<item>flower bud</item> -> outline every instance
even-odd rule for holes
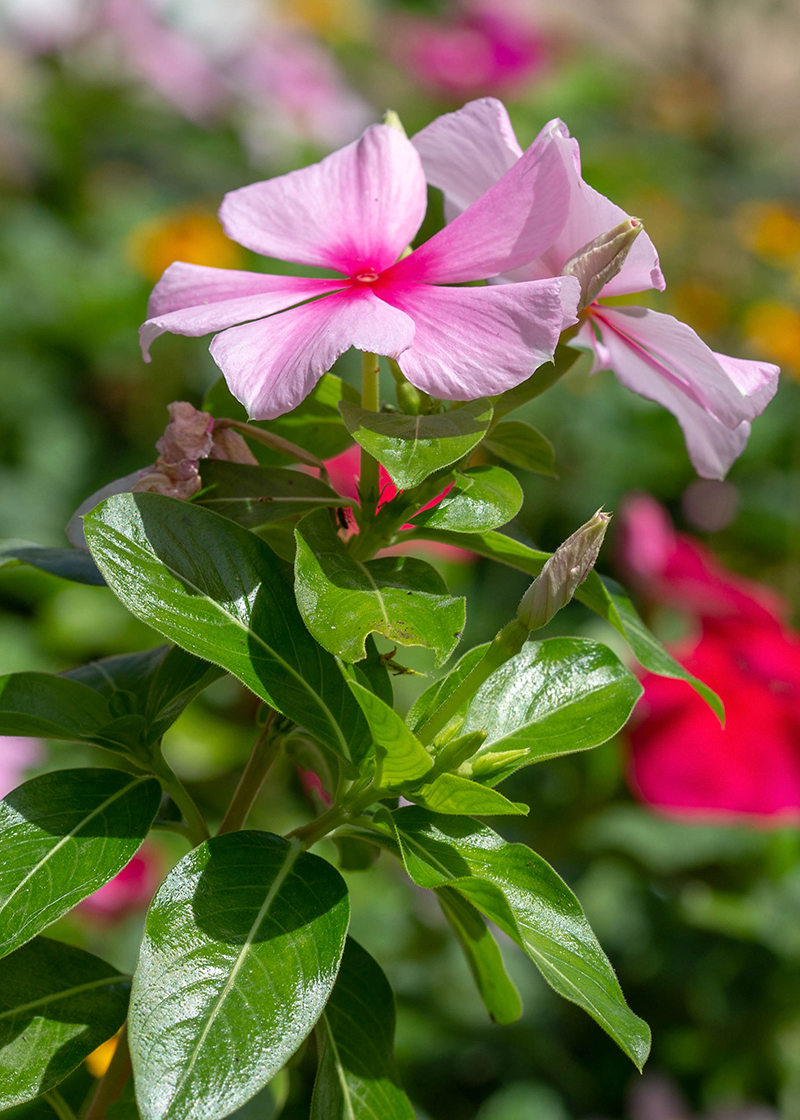
[[[547,624],[572,598],[576,590],[592,569],[596,561],[611,515],[598,510],[594,516],[567,539],[555,552],[545,564],[540,574],[525,593],[518,607],[517,618],[531,631]]]
[[[597,298],[605,285],[619,273],[636,238],[644,227],[638,218],[626,218],[623,222],[590,241],[570,257],[561,274],[575,276],[581,284],[581,298],[577,310],[582,310]]]
[[[408,136],[406,132],[399,115],[395,110],[389,109],[383,115],[381,123],[394,128],[398,131],[405,137]]]

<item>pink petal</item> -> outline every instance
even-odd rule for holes
[[[469,400],[502,392],[524,381],[543,363],[551,360],[562,329],[575,321],[575,313],[580,285],[572,276],[552,280],[513,285],[456,288],[421,285],[385,285],[378,290],[381,297],[413,318],[416,330],[412,346],[398,359],[405,376],[417,387],[437,397],[452,400]]]
[[[249,320],[263,317],[285,309],[303,301],[342,288],[342,281],[263,274],[176,262],[168,267],[151,294],[148,304],[148,319],[139,330],[140,342],[145,360],[150,361],[149,349],[155,339],[165,332],[170,332],[195,337]]]
[[[376,297],[371,289],[364,287],[345,291],[289,310],[265,320],[231,328],[216,336],[211,343],[210,352],[225,376],[232,393],[239,399],[253,419],[272,419],[296,407],[341,354],[352,346],[367,352],[397,356],[410,345],[414,336],[414,323],[409,317]]]
[[[387,272],[387,278],[393,280],[412,280],[448,284],[492,277],[520,267],[539,256],[553,243],[566,222],[569,203],[569,181],[559,150],[545,137],[540,136],[500,179],[442,230]]]
[[[360,272],[380,272],[393,262],[414,237],[426,212],[427,200],[424,175],[418,155],[412,144],[395,127],[374,124],[356,141],[313,165],[227,193],[218,212],[227,235],[260,254],[298,263],[332,268],[354,276]]]
[[[522,154],[504,105],[496,98],[486,97],[470,102],[458,111],[442,115],[412,138],[412,142],[419,152],[427,180],[433,186],[442,191],[445,197],[445,217],[448,222],[472,204],[513,166]]]
[[[515,163],[522,154],[504,106],[493,97],[470,102],[459,111],[441,116],[411,140],[420,152],[428,181],[445,194],[445,217],[450,221],[472,204]],[[545,245],[514,270],[510,278],[516,280],[539,279],[559,275],[568,259],[591,240],[620,223],[629,215],[582,181],[578,145],[562,122],[556,119],[543,128],[533,146],[541,152],[551,150],[560,156],[569,182],[569,209],[565,224],[550,246]],[[602,295],[616,295],[665,286],[656,251],[650,238],[643,231],[636,240],[620,273],[606,285]]]
[[[750,424],[744,420],[732,427],[722,423],[703,400],[697,386],[706,387],[702,380],[712,375],[721,380],[726,371],[711,357],[711,362],[701,360],[695,369],[687,363],[683,371],[690,381],[678,377],[672,367],[621,332],[629,327],[629,311],[634,310],[641,315],[674,321],[670,317],[642,309],[601,309],[602,317],[594,312],[597,305],[593,305],[593,314],[570,344],[594,352],[596,359],[593,371],[611,368],[623,385],[640,395],[658,403],[672,412],[681,426],[691,462],[701,477],[722,478],[745,447],[750,431]],[[593,325],[600,331],[601,339],[596,340]],[[697,337],[698,348],[707,349]]]
[[[761,414],[777,391],[780,373],[779,367],[769,363],[739,359],[714,352],[714,356],[744,397],[751,411],[748,420]]]

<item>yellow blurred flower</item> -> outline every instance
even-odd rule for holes
[[[361,0],[279,0],[279,9],[287,22],[315,32],[326,39],[361,39],[369,34],[369,14]]]
[[[186,208],[143,223],[131,232],[128,244],[129,255],[134,266],[150,280],[156,281],[171,263],[179,261],[222,268],[242,268],[244,255],[238,245],[226,237],[216,217],[212,214],[196,208]]]
[[[671,308],[677,318],[686,322],[700,334],[715,334],[730,320],[730,302],[725,294],[701,280],[693,279],[669,288]]]
[[[795,263],[800,255],[800,213],[794,208],[781,203],[762,201],[752,201],[739,206],[735,218],[735,227],[740,240],[753,254],[770,263],[788,265]]]
[[[85,1060],[86,1067],[91,1075],[98,1079],[104,1076],[109,1066],[118,1044],[118,1035],[115,1036],[103,1043],[92,1052]]]
[[[744,333],[756,352],[784,367],[784,371],[797,378],[800,374],[800,312],[791,306],[775,301],[761,301],[752,305],[746,312],[743,325]]]

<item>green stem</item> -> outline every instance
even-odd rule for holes
[[[53,1089],[43,1094],[43,1098],[50,1106],[59,1118],[59,1120],[77,1120],[73,1110],[58,1090]]]
[[[242,829],[271,767],[280,752],[281,742],[280,738],[273,734],[273,725],[276,715],[275,711],[271,709],[263,729],[253,747],[247,763],[219,829],[217,835]]]
[[[367,523],[374,518],[379,498],[379,463],[362,447],[359,492],[362,515]],[[362,395],[361,402],[362,408],[375,412],[380,410],[380,367],[378,358],[374,353],[364,352],[362,356]]]
[[[439,732],[443,729],[493,672],[521,650],[530,632],[519,620],[514,619],[498,633],[481,660],[461,683],[441,705],[425,724],[416,733],[417,737],[424,746],[430,744]]]
[[[104,1076],[100,1081],[94,1096],[85,1115],[84,1120],[105,1120],[107,1107],[118,1099],[131,1072],[131,1062],[127,1038],[127,1021],[121,1030],[114,1054]]]
[[[328,810],[312,821],[305,825],[293,830],[286,835],[286,839],[295,839],[300,840],[305,848],[310,847],[325,836],[347,818],[347,812],[343,805],[334,803]]]
[[[166,762],[158,744],[153,753],[153,772],[159,779],[165,792],[169,795],[181,811],[187,825],[189,837],[193,846],[197,846],[210,838],[210,833],[204,818],[188,791]]]

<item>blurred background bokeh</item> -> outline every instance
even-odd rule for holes
[[[355,897],[353,932],[386,968],[398,995],[398,1056],[409,1093],[429,1120],[566,1120],[574,1118],[800,1120],[800,791],[800,654],[790,625],[800,619],[800,13],[795,0],[239,0],[0,0],[0,386],[0,536],[61,546],[72,511],[93,490],[152,461],[171,400],[201,401],[218,374],[203,341],[165,336],[144,365],[135,335],[152,285],[172,259],[226,267],[270,268],[224,236],[214,216],[224,191],[298,167],[353,139],[391,106],[411,133],[471,97],[502,97],[524,146],[556,115],[581,143],[584,178],[643,222],[660,252],[668,289],[645,302],[692,325],[716,351],[780,364],[781,386],[724,483],[696,479],[673,416],[623,389],[609,372],[590,377],[585,360],[523,412],[556,445],[558,480],[519,471],[526,502],[508,532],[538,547],[552,549],[600,506],[617,511],[631,492],[652,494],[715,572],[702,577],[759,600],[753,581],[773,590],[768,664],[750,665],[754,631],[711,635],[728,662],[713,661],[721,692],[739,674],[750,683],[747,723],[731,721],[727,740],[703,722],[677,722],[670,747],[705,760],[708,795],[683,804],[668,781],[632,773],[630,740],[534,767],[508,782],[507,794],[533,805],[529,819],[502,825],[503,834],[534,845],[575,888],[633,1006],[654,1028],[653,1055],[642,1079],[584,1013],[558,999],[510,943],[503,948],[525,1002],[524,1019],[509,1028],[490,1024],[432,899],[406,883],[384,855],[372,872],[346,871]],[[29,568],[0,569],[0,671],[61,670],[110,654],[146,648],[158,640],[104,589],[67,583]],[[220,817],[251,743],[255,703],[229,678],[211,686],[170,731],[164,750],[212,818]],[[156,837],[114,890],[65,918],[53,932],[132,969],[146,901],[159,877],[184,852],[180,839]],[[696,598],[643,579],[635,558],[659,530],[644,517],[633,546],[618,530],[599,567],[633,583],[649,622],[682,655],[694,658],[713,627]],[[480,559],[439,561],[454,591],[469,595],[468,644],[485,639],[512,615],[527,579]],[[5,739],[0,764],[2,794],[28,774],[94,761],[86,748]],[[260,799],[253,823],[281,833],[312,808],[297,772],[282,763]],[[619,647],[612,632],[577,605],[559,615],[549,633],[581,633]],[[286,1120],[305,1114],[310,1058],[301,1056],[287,1086]],[[397,693],[407,704],[425,678],[401,677]],[[741,795],[721,795],[734,754]],[[786,772],[779,796],[770,793],[773,755]],[[632,740],[652,746],[644,705]],[[415,650],[401,660],[426,673],[433,662]],[[93,1071],[83,1069],[68,1090],[79,1100]],[[275,1108],[265,1096],[247,1114],[268,1120]],[[354,376],[346,356],[337,372]]]

